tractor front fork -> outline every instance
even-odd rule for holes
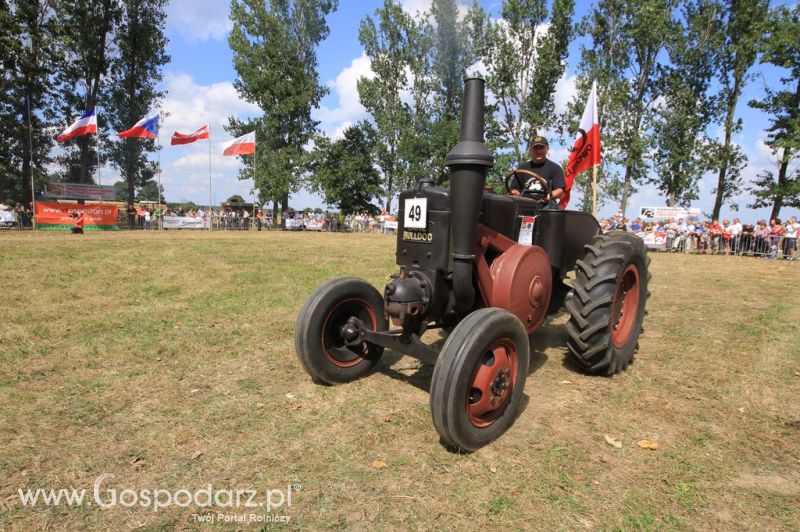
[[[367,342],[384,347],[417,359],[424,363],[434,365],[438,357],[438,352],[422,342],[420,337],[426,329],[423,325],[421,333],[417,325],[404,325],[414,320],[405,320],[403,328],[386,331],[374,331],[370,329],[359,319],[355,317],[350,317],[340,333],[348,345],[357,345],[363,342]]]

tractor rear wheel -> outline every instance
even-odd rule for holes
[[[365,375],[373,369],[385,348],[366,342],[354,345],[348,345],[343,335],[343,329],[351,317],[356,317],[368,328],[375,331],[383,331],[389,329],[384,313],[383,297],[374,287],[365,281],[354,277],[340,277],[331,280],[318,287],[307,299],[298,317],[295,334],[295,346],[297,355],[304,368],[316,382],[332,384],[349,382]]]
[[[508,311],[498,308],[484,308],[473,312],[457,325],[444,344],[434,370],[430,392],[430,406],[434,424],[444,443],[464,451],[473,451],[498,438],[513,422],[527,377],[530,351],[527,333],[519,319]]]
[[[611,375],[625,370],[632,360],[637,347],[648,297],[648,283],[650,279],[648,268],[650,260],[642,239],[630,233],[622,232],[610,232],[595,237],[590,244],[585,245],[585,256],[576,263],[576,275],[566,302],[566,307],[571,316],[566,326],[569,337],[568,348],[574,359],[589,373]]]

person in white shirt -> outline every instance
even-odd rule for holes
[[[687,244],[687,240],[686,236],[687,230],[687,226],[683,219],[680,217],[676,225],[676,236],[673,245],[673,250],[677,252],[681,251],[685,252],[685,248]]]
[[[667,234],[667,243],[666,248],[668,252],[671,252],[675,246],[678,233],[678,225],[673,218],[668,218],[664,228]]]
[[[742,225],[738,217],[735,217],[732,224],[728,226],[727,231],[731,237],[731,254],[736,255],[739,253],[740,241],[740,237],[742,230]]]
[[[798,233],[800,233],[800,224],[798,224],[797,217],[793,216],[785,225],[783,239],[783,256],[788,260],[793,260],[798,246],[797,245]]]
[[[691,251],[693,239],[695,234],[696,227],[693,222],[689,221],[686,225],[686,229],[684,233],[685,238],[684,241],[684,253],[688,253]]]

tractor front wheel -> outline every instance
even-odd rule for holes
[[[460,450],[473,451],[497,439],[513,422],[527,376],[529,361],[529,341],[524,327],[520,320],[509,312],[498,308],[484,308],[474,312],[460,322],[446,340],[434,369],[430,392],[430,406],[434,424],[444,443]]]
[[[648,297],[649,261],[642,239],[630,233],[622,232],[612,232],[596,236],[585,248],[585,255],[577,264],[576,276],[572,284],[572,290],[567,297],[566,306],[571,316],[566,326],[569,337],[568,348],[574,359],[589,373],[611,375],[625,370],[632,360],[637,347]]]
[[[382,354],[385,348],[366,342],[350,345],[344,335],[346,324],[351,317],[357,318],[368,328],[375,331],[383,331],[389,329],[384,313],[383,297],[374,287],[365,281],[354,277],[342,277],[333,279],[318,287],[307,299],[298,317],[295,334],[295,346],[297,355],[304,368],[315,381],[331,384],[344,383],[360,378],[372,370]]]

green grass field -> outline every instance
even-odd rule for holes
[[[608,379],[578,373],[566,358],[564,315],[556,315],[531,337],[532,367],[518,420],[501,439],[473,454],[454,454],[440,444],[427,407],[432,368],[388,351],[376,374],[352,384],[330,387],[314,385],[295,359],[293,338],[296,315],[306,296],[327,277],[356,274],[381,288],[394,269],[394,239],[380,235],[249,233],[130,232],[89,234],[3,232],[0,239],[0,529],[182,529],[281,528],[280,524],[234,524],[217,521],[216,514],[251,514],[251,509],[135,506],[106,509],[93,505],[23,506],[18,489],[92,488],[100,474],[110,473],[102,489],[194,491],[211,484],[214,489],[293,490],[292,503],[271,512],[290,516],[289,528],[433,529],[690,529],[729,530],[800,529],[800,265],[774,261],[716,256],[653,255],[650,308],[636,361],[625,373]],[[656,451],[638,447],[639,440],[656,441]],[[197,519],[209,513],[216,519],[208,525]]]

